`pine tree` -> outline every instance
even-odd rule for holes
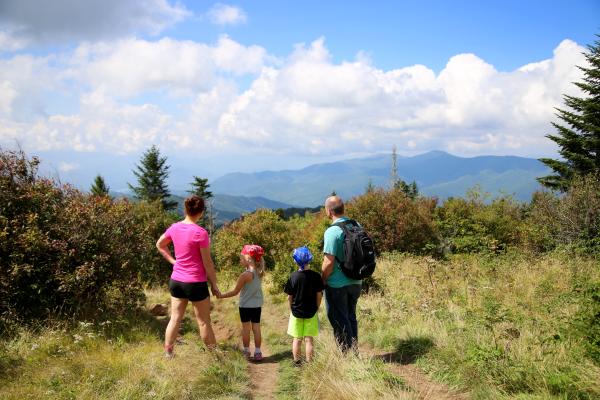
[[[371,193],[375,191],[375,186],[374,186],[372,178],[369,178],[369,180],[365,188],[365,192],[366,194]]]
[[[188,193],[199,196],[206,200],[207,200],[213,196],[212,192],[208,190],[210,185],[208,183],[208,179],[195,176],[193,176],[194,180],[191,184],[192,188]]]
[[[559,109],[557,115],[565,124],[552,123],[558,132],[553,135],[545,136],[558,144],[560,148],[559,153],[564,160],[558,160],[547,158],[539,159],[543,163],[552,168],[555,174],[539,178],[538,181],[549,188],[565,191],[569,188],[572,180],[579,175],[600,174],[600,41],[596,40],[594,46],[588,46],[589,52],[584,55],[591,67],[579,67],[584,73],[583,82],[574,83],[588,96],[583,98],[565,95],[564,100],[567,110]]]
[[[109,196],[109,192],[110,188],[106,185],[104,178],[100,175],[97,175],[95,178],[93,183],[90,189],[91,194],[102,197],[105,196]]]
[[[211,228],[214,224],[212,213],[212,207],[209,207],[209,199],[213,197],[212,192],[208,190],[210,185],[208,183],[208,179],[195,176],[193,176],[194,180],[190,185],[192,186],[192,190],[189,190],[188,193],[199,196],[205,200],[205,209],[204,214],[199,222],[203,226],[208,228],[211,235],[215,227]]]
[[[170,193],[167,186],[166,181],[169,175],[169,165],[166,164],[166,157],[161,157],[159,149],[154,145],[144,153],[141,158],[140,163],[133,172],[139,182],[137,187],[128,183],[129,187],[134,193],[137,199],[151,202],[160,201],[165,210],[169,210],[173,209],[177,206],[177,202],[168,200]]]

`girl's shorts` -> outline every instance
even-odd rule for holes
[[[315,337],[318,335],[319,325],[317,312],[313,317],[305,319],[295,317],[292,313],[290,316],[287,333],[291,336],[295,338],[311,337]]]
[[[261,307],[251,308],[239,307],[239,311],[240,317],[242,323],[249,322],[256,323],[260,323],[261,315]]]

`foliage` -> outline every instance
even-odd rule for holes
[[[594,45],[588,46],[589,52],[584,54],[590,67],[579,67],[584,73],[583,82],[574,83],[587,96],[579,97],[565,95],[564,100],[568,110],[558,109],[558,116],[565,124],[552,123],[558,133],[546,136],[560,146],[559,152],[563,160],[544,158],[540,160],[554,170],[554,175],[538,178],[539,182],[552,189],[566,191],[575,177],[579,175],[595,174],[600,176],[600,41],[595,41]]]
[[[503,250],[512,245],[516,246],[521,243],[521,234],[523,227],[523,205],[517,202],[509,196],[499,197],[488,203],[478,190],[474,189],[467,194],[467,198],[449,198],[439,207],[435,211],[436,224],[441,237],[444,252],[465,253],[488,251],[495,252]]]
[[[207,178],[201,178],[197,176],[193,176],[194,180],[190,185],[192,186],[192,190],[187,192],[193,195],[196,195],[206,200],[213,197],[212,192],[208,190],[210,186]]]
[[[177,202],[168,199],[170,196],[166,181],[169,175],[169,170],[170,166],[166,164],[166,157],[161,157],[160,152],[157,146],[154,145],[143,154],[139,164],[133,172],[138,181],[138,187],[128,184],[137,199],[149,202],[160,201],[165,210],[169,210],[173,209],[177,206]]]
[[[275,265],[275,260],[282,256],[282,252],[286,252],[286,245],[290,243],[290,233],[285,222],[273,211],[265,209],[260,209],[253,213],[244,215],[240,220],[235,221],[217,232],[214,247],[216,262],[220,269],[231,269],[239,265],[239,254],[244,244],[257,244],[261,246],[266,250],[264,256],[267,270],[272,270]]]
[[[308,246],[313,254],[313,269],[319,271],[322,258],[323,234],[328,224],[326,217],[321,213],[314,213],[306,212],[305,217],[295,216],[286,221],[282,219],[275,211],[260,209],[253,213],[245,215],[241,219],[222,228],[217,232],[214,243],[215,256],[218,267],[223,270],[230,270],[238,268],[239,262],[239,254],[244,244],[252,243],[261,245],[265,250],[265,260],[272,284],[272,292],[280,293],[290,274],[297,269],[291,255],[294,248],[304,245]]]
[[[156,231],[163,231],[166,224],[160,207],[146,205],[141,207],[125,201],[114,201],[107,197],[89,196],[68,186],[59,186],[51,180],[38,177],[37,170],[39,162],[36,158],[28,159],[23,152],[2,151],[0,157],[0,273],[9,279],[0,279],[0,324],[14,318],[26,320],[41,318],[94,314],[111,310],[118,312],[135,307],[143,297],[140,277],[153,277],[157,263],[155,245]]]
[[[106,185],[104,178],[100,175],[97,175],[95,178],[93,183],[90,189],[91,194],[98,196],[109,196],[109,192],[110,188]]]
[[[552,249],[557,246],[568,246],[575,249],[579,248],[585,252],[600,255],[600,178],[593,175],[582,177],[575,177],[566,193],[559,197],[547,192],[536,193],[532,202],[530,216],[528,225],[534,228],[538,235],[530,237],[535,242],[537,246],[544,250]]]
[[[373,239],[378,252],[400,251],[420,253],[427,251],[428,246],[435,246],[437,242],[437,236],[433,219],[433,213],[436,203],[436,199],[424,198],[412,199],[398,189],[387,190],[377,189],[353,199],[347,204],[347,215],[360,223]]]
[[[194,180],[191,184],[192,190],[189,190],[188,193],[199,196],[205,200],[205,210],[203,215],[199,223],[201,226],[206,227],[211,235],[214,230],[215,223],[214,219],[212,202],[210,200],[213,196],[212,192],[208,190],[210,186],[207,178],[201,178],[197,176],[193,176]]]

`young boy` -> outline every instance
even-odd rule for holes
[[[299,268],[298,270],[291,275],[286,284],[284,291],[288,296],[291,312],[287,333],[293,337],[293,345],[292,349],[293,355],[294,365],[298,367],[301,363],[301,346],[304,338],[306,342],[306,361],[311,362],[313,355],[313,337],[318,336],[318,323],[317,312],[320,305],[324,288],[321,275],[314,271],[305,269],[313,257],[307,247],[301,247],[294,250],[293,257]]]

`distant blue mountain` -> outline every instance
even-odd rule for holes
[[[216,193],[238,196],[258,196],[301,207],[310,207],[322,204],[325,198],[333,191],[345,198],[349,198],[364,192],[369,181],[376,186],[387,187],[390,181],[391,159],[390,153],[364,158],[347,160],[329,163],[317,164],[298,170],[268,171],[253,173],[234,173],[225,175],[211,183],[211,190]],[[550,171],[536,159],[512,156],[482,156],[469,158],[459,157],[440,151],[434,151],[411,157],[397,157],[398,176],[408,182],[416,181],[421,193],[442,198],[465,195],[466,190],[476,185],[493,196],[501,194],[511,194],[517,199],[525,201],[530,199],[532,193],[540,188],[535,178],[546,174]]]

